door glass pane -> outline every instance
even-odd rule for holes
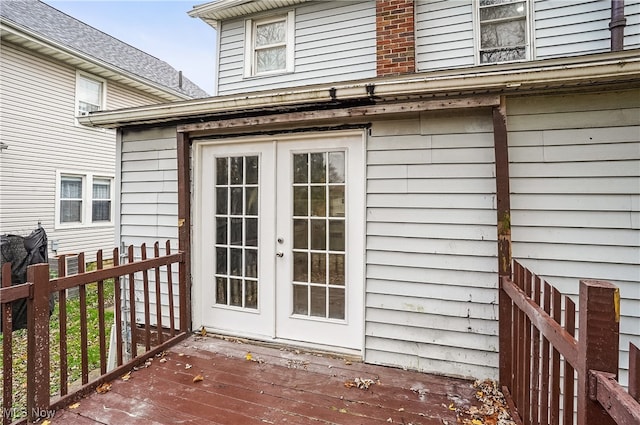
[[[258,221],[259,189],[258,156],[233,156],[215,159],[215,192],[216,196],[215,237],[215,284],[216,304],[251,309],[256,309],[258,304]]]
[[[310,153],[311,163],[311,183],[324,183],[326,180],[326,174],[325,161],[326,153]]]
[[[294,219],[294,234],[293,241],[294,239],[293,248],[296,249],[306,249],[308,246],[308,221],[305,219]]]
[[[323,219],[319,220],[311,220],[311,226],[312,224],[311,233],[311,249],[316,250],[322,250],[326,249],[326,221]]]
[[[246,207],[246,215],[258,215],[258,187],[247,187],[245,190],[246,195],[246,199],[245,203]]]
[[[338,185],[334,186],[329,186],[329,216],[334,217],[344,217],[345,213],[345,206],[344,202],[345,198],[345,194],[344,193],[345,189],[344,185]]]
[[[338,285],[344,285],[344,279],[345,273],[344,262],[345,254],[329,254],[329,284]]]
[[[310,299],[311,308],[310,315],[317,317],[326,317],[326,287],[321,287],[311,286],[311,301]]]
[[[318,217],[324,217],[326,214],[326,197],[325,199],[326,186],[311,186],[311,215]]]
[[[293,204],[295,220],[293,218],[293,314],[329,319],[345,320],[345,265],[346,261],[345,242],[345,195],[346,180],[345,163],[346,153],[342,151],[301,154],[293,155]]]
[[[329,318],[336,319],[340,319],[344,320],[345,316],[345,296],[344,289],[340,288],[329,288]]]
[[[251,156],[245,158],[246,170],[246,179],[245,183],[249,185],[258,185],[258,174],[259,170],[258,165],[258,156]]]
[[[294,183],[308,183],[308,154],[296,154],[293,159],[294,169],[293,173],[294,177]]]
[[[311,253],[311,282],[316,283],[326,283],[326,253]]]
[[[216,185],[224,185],[228,184],[228,158],[224,157],[225,158],[216,158]]]
[[[330,152],[329,155],[329,183],[344,183],[345,179],[345,152]]]
[[[294,195],[294,200],[293,198],[294,206],[294,216],[308,216],[308,187],[304,186],[304,187],[293,187]]]
[[[308,315],[308,287],[304,285],[293,285],[293,314],[297,314]]]
[[[345,222],[342,220],[329,220],[329,249],[332,251],[345,251]]]

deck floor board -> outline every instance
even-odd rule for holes
[[[456,408],[464,411],[473,405],[478,406],[472,382],[389,367],[366,364],[336,355],[208,337],[193,336],[171,348],[160,357],[153,358],[148,367],[133,371],[128,380],[118,379],[112,382],[110,391],[103,394],[94,393],[81,400],[77,406],[70,406],[57,412],[51,423],[78,424],[133,424],[221,424],[293,424],[380,425],[388,423],[422,425],[457,424]],[[372,384],[366,389],[349,386],[357,379],[372,379]],[[203,378],[194,382],[196,376]]]

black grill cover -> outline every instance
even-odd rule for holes
[[[11,280],[13,286],[27,282],[27,269],[29,265],[41,263],[48,263],[48,247],[46,231],[42,228],[38,228],[29,235],[25,237],[16,235],[0,235],[0,267],[7,262],[11,263]],[[22,329],[27,327],[27,313],[26,300],[18,300],[13,303],[12,307],[13,317],[12,315],[13,330]],[[54,307],[54,301],[52,296],[50,299],[50,315]],[[0,285],[2,282],[2,277],[0,272]]]

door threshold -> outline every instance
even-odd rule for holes
[[[197,330],[193,333],[205,336],[226,341],[278,349],[293,352],[297,354],[301,353],[314,355],[322,357],[334,358],[357,362],[363,362],[363,357],[361,352],[357,350],[338,347],[325,346],[297,341],[292,341],[274,338],[270,340],[251,338],[236,335],[217,332],[207,332],[205,335],[201,330]]]

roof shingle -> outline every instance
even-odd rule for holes
[[[182,86],[179,85],[179,72],[167,63],[155,57],[117,39],[70,16],[38,0],[2,0],[0,4],[0,16],[18,26],[32,31],[49,40],[57,42],[77,51],[109,64],[112,66],[193,98],[208,97],[207,93],[187,78],[182,75]]]

